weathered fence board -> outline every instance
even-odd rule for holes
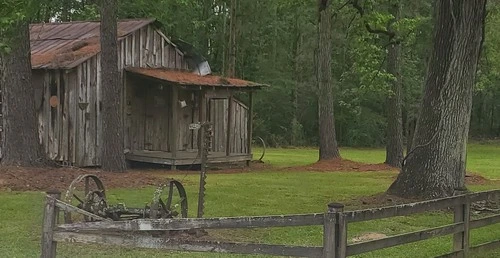
[[[345,212],[344,213],[348,222],[356,222],[380,219],[398,216],[404,216],[419,213],[438,210],[456,206],[463,204],[468,197],[471,202],[482,200],[490,199],[499,195],[500,191],[488,191],[486,192],[480,192],[467,195],[462,195],[453,197],[443,198],[407,204],[379,208]]]
[[[470,228],[473,229],[483,227],[494,224],[499,223],[500,223],[500,214],[498,214],[496,215],[489,216],[479,219],[470,221]]]
[[[172,239],[158,238],[142,235],[116,235],[88,234],[68,232],[54,232],[54,240],[61,242],[69,242],[90,243],[114,245],[129,247],[136,247],[184,251],[207,252],[228,253],[251,254],[279,255],[284,256],[309,257],[321,257],[323,247],[304,247],[280,245],[257,244],[247,243],[227,243],[212,241],[183,241]]]
[[[275,216],[249,217],[207,218],[189,218],[167,219],[141,219],[126,221],[106,221],[90,223],[79,223],[58,225],[57,229],[63,231],[98,231],[102,230],[111,231],[146,231],[169,230],[211,229],[246,228],[273,227],[304,226],[319,225],[323,225],[324,218],[322,213],[316,214],[290,215],[283,216],[279,215]]]
[[[487,243],[481,244],[470,248],[470,251],[479,252],[485,252],[499,248],[500,248],[500,239],[498,240],[492,241]]]
[[[440,257],[463,257],[471,253],[484,251],[500,247],[500,239],[473,247],[469,243],[469,233],[472,229],[500,223],[500,215],[494,215],[470,221],[470,204],[475,201],[481,201],[499,197],[500,190],[490,191],[420,202],[373,209],[344,212],[342,204],[329,203],[327,213],[268,216],[213,218],[144,219],[124,221],[102,221],[87,223],[64,224],[56,226],[57,209],[68,211],[78,212],[98,220],[103,218],[57,200],[52,196],[47,196],[46,217],[44,221],[42,244],[42,253],[47,253],[47,257],[55,257],[56,241],[106,244],[123,246],[153,248],[184,251],[274,255],[310,257],[340,258],[404,244],[415,242],[435,237],[454,234],[453,251]],[[249,243],[229,243],[225,242],[185,240],[180,238],[153,237],[154,233],[159,233],[171,230],[182,230],[250,228],[286,227],[293,226],[323,225],[323,247],[310,247]],[[443,209],[454,207],[454,223],[438,227],[387,237],[382,239],[347,245],[347,233],[348,223],[392,217]]]
[[[347,255],[350,256],[381,249],[395,246],[419,241],[424,240],[431,238],[460,232],[464,230],[464,223],[456,223],[449,225],[418,231],[392,236],[376,240],[349,245],[348,244],[347,251]]]
[[[456,251],[449,253],[434,257],[437,258],[456,258],[463,257],[463,250],[459,250],[461,251]]]
[[[56,253],[57,242],[54,239],[54,231],[53,231],[58,219],[58,209],[56,206],[56,200],[60,197],[61,193],[58,191],[54,191],[50,192],[47,192],[46,203],[44,212],[42,233],[41,252],[41,257],[55,257]]]

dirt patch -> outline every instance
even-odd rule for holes
[[[380,233],[372,232],[371,232],[352,238],[351,241],[353,243],[364,242],[368,241],[381,239],[387,237],[387,235]]]
[[[10,167],[2,167],[0,170],[0,189],[19,191],[27,191],[31,190],[40,191],[45,191],[55,189],[65,191],[74,178],[82,174],[95,174],[103,181],[106,188],[125,187],[138,188],[151,185],[157,185],[164,181],[168,177],[168,173],[162,173],[158,171],[134,171],[122,173],[108,173],[95,169],[59,168],[32,168]]]
[[[199,170],[183,171],[172,171],[165,168],[152,168],[146,166],[132,169],[124,173],[114,173],[104,172],[98,169],[86,169],[67,167],[35,168],[7,167],[0,167],[0,190],[27,191],[45,191],[55,189],[63,191],[69,186],[73,179],[82,174],[95,174],[103,181],[106,188],[141,188],[147,186],[156,186],[163,182],[168,178],[174,178],[178,179],[190,174],[198,174]],[[271,169],[284,172],[289,171],[293,172],[300,171],[317,171],[321,172],[340,171],[354,171],[359,172],[382,171],[397,171],[397,170],[384,164],[368,164],[360,163],[348,160],[335,160],[331,161],[324,161],[306,166],[283,168],[274,168],[272,165],[260,162],[252,162],[250,167],[245,166],[243,163],[220,166],[211,166],[208,174],[227,174],[250,173],[263,171]],[[374,196],[364,197],[351,203],[354,206],[372,206],[391,205],[409,202],[408,200],[401,199],[396,197],[383,194]],[[477,174],[468,172],[465,182],[469,185],[487,184],[491,181]],[[395,180],[397,175],[393,175]]]
[[[25,191],[45,191],[55,189],[65,191],[72,181],[78,176],[82,174],[95,174],[102,180],[106,188],[140,188],[148,186],[157,186],[163,182],[168,178],[182,179],[185,175],[192,174],[199,174],[199,170],[178,171],[174,171],[164,168],[153,168],[145,166],[139,168],[131,169],[124,173],[118,173],[104,172],[98,169],[87,169],[68,167],[35,168],[13,167],[0,167],[0,190]],[[210,174],[226,174],[247,173],[259,171],[263,170],[272,166],[264,163],[254,162],[250,167],[240,164],[236,164],[217,167],[213,167],[207,172]]]
[[[352,171],[362,172],[385,171],[397,171],[397,168],[392,167],[386,164],[370,164],[362,163],[344,159],[332,159],[334,160],[320,161],[310,165],[297,167],[288,168],[286,169],[295,170],[324,172],[337,171],[343,171],[347,172]]]
[[[390,206],[409,203],[417,202],[423,200],[417,199],[408,199],[395,196],[384,193],[374,195],[359,197],[360,198],[355,198],[344,203],[348,208],[348,210],[361,209]]]
[[[230,174],[245,173],[261,171],[268,169],[277,169],[272,167],[272,165],[264,163],[265,162],[256,161],[252,161],[250,166],[245,166],[247,165],[243,163],[220,165],[212,165],[211,164],[209,173],[214,174]]]
[[[468,185],[482,185],[487,184],[491,182],[491,180],[485,178],[480,175],[473,173],[467,172],[466,176],[465,177],[465,183]]]

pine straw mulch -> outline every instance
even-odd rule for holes
[[[345,159],[333,159],[331,160],[319,161],[310,165],[294,167],[286,168],[293,171],[305,171],[328,172],[332,172],[336,171],[345,172],[364,172],[387,171],[397,171],[397,168],[395,168],[383,163],[379,164],[370,164],[357,162]]]
[[[143,166],[135,168],[123,173],[114,173],[104,172],[98,169],[87,168],[61,167],[30,168],[14,167],[0,167],[0,190],[15,191],[44,191],[57,189],[58,190],[64,191],[76,177],[82,174],[95,174],[103,181],[106,188],[140,188],[148,186],[157,186],[162,183],[168,178],[177,178],[184,175],[191,174],[199,174],[198,170],[184,171],[171,171],[162,167]],[[257,162],[252,162],[250,167],[239,165],[231,165],[211,167],[210,174],[226,174],[249,173],[259,172],[271,170],[282,172],[370,172],[390,171],[394,173],[394,180],[397,176],[397,169],[384,164],[366,164],[343,159],[334,159],[336,160],[323,161],[304,166],[277,168],[265,163]],[[470,185],[481,185],[491,183],[491,181],[475,173],[468,173],[466,179],[466,183]]]

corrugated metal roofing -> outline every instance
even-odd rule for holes
[[[100,21],[82,21],[80,22],[48,23],[36,24],[30,25],[30,34],[32,69],[58,69],[56,68],[68,69],[74,67],[100,52]],[[154,22],[156,19],[133,19],[129,20],[122,20],[118,22],[118,36],[120,40],[135,31]]]
[[[155,78],[164,81],[179,85],[194,86],[226,87],[235,87],[240,88],[259,87],[266,86],[266,85],[244,80],[240,79],[232,78],[227,78],[219,76],[211,75],[201,76],[192,72],[175,70],[164,69],[160,68],[124,68],[129,72],[143,76]]]

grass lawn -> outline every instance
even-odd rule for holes
[[[384,192],[396,176],[396,172],[337,172],[329,173],[274,170],[271,168],[254,173],[228,174],[208,174],[205,211],[206,217],[305,213],[323,212],[330,201],[352,203],[355,198]],[[39,249],[44,194],[40,192],[0,192],[0,254],[4,257],[39,257]],[[248,230],[213,232],[214,234],[233,241],[243,241],[305,245],[322,245],[322,227],[299,227],[292,228]],[[452,221],[452,215],[439,212],[366,222],[349,224],[349,239],[365,233],[374,232],[391,235],[442,225]],[[226,255],[220,254],[167,252],[155,250],[135,250],[124,248],[92,245],[60,244],[58,248],[58,257],[163,257],[167,255],[171,257],[247,257],[243,255]],[[471,144],[469,148],[468,169],[491,179],[490,183],[484,185],[470,186],[472,190],[500,189],[500,146],[490,145]],[[449,252],[451,248],[451,237],[443,237],[387,249],[358,256],[359,257],[431,257]],[[264,161],[278,167],[304,165],[315,162],[317,158],[317,149],[268,149]],[[143,207],[145,203],[151,199],[154,188],[149,187],[138,189],[109,189],[108,194],[110,203],[126,202],[128,206]],[[384,161],[385,152],[381,149],[356,149],[346,148],[341,150],[343,157],[361,162],[380,163]],[[188,193],[190,208],[190,216],[195,216],[198,179],[196,175],[185,175],[179,172],[176,178],[182,179]],[[500,238],[500,224],[471,232],[472,243],[476,244]],[[477,257],[500,257],[500,251],[494,251]],[[164,176],[171,177],[171,173]]]

